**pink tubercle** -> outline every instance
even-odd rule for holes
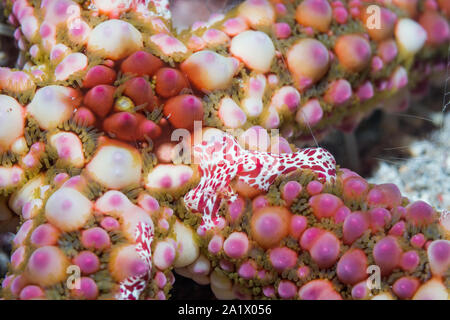
[[[267,286],[263,287],[263,292],[264,296],[271,298],[274,298],[275,296],[275,291],[274,287],[269,285],[270,286]]]
[[[366,298],[369,294],[369,290],[367,286],[366,281],[363,281],[353,286],[351,293],[353,299],[361,300]]]
[[[388,209],[397,207],[401,205],[402,197],[400,191],[396,185],[392,184],[381,184],[373,187],[369,192],[366,199],[370,207],[376,207],[380,206],[388,208]]]
[[[389,79],[388,88],[399,89],[404,88],[408,83],[408,75],[406,70],[402,67],[397,67],[390,77]]]
[[[31,230],[33,226],[33,220],[28,220],[23,223],[13,240],[14,245],[18,246],[19,245],[23,243]]]
[[[373,255],[375,262],[380,268],[383,276],[389,275],[392,271],[395,268],[399,265],[402,254],[402,250],[395,238],[391,236],[387,236],[376,243],[373,249]]]
[[[281,248],[276,248],[271,250],[269,254],[269,258],[272,265],[275,270],[279,272],[283,272],[283,271],[294,267],[297,262],[297,260],[298,256],[296,252],[286,247],[279,247]]]
[[[310,99],[302,106],[301,106],[297,112],[296,119],[297,122],[311,126],[315,126],[323,117],[323,111],[321,106],[318,100],[316,99]]]
[[[311,196],[316,195],[321,193],[323,189],[323,184],[318,181],[314,180],[310,182],[309,182],[307,186],[307,190],[308,192]]]
[[[13,295],[18,296],[24,287],[29,283],[25,276],[21,275],[18,276],[13,278],[9,287],[10,290]]]
[[[106,218],[102,219],[101,224],[100,222],[101,227],[108,231],[118,230],[120,227],[120,223],[115,218],[109,217],[104,217]]]
[[[89,251],[83,251],[79,253],[78,253],[76,257],[74,258],[73,263],[78,266],[83,274],[90,274],[94,273],[98,271],[100,267],[100,262],[98,257],[93,252]]]
[[[348,215],[351,214],[351,210],[347,207],[346,206],[342,206],[335,212],[334,217],[334,219],[335,223],[340,224],[338,223],[343,223]]]
[[[400,279],[396,280],[392,287],[392,289],[396,296],[400,298],[401,299],[408,299],[412,298],[419,287],[420,283],[418,279],[411,277],[401,277]]]
[[[367,81],[359,87],[356,92],[356,94],[360,100],[362,102],[363,102],[370,99],[374,96],[374,91],[372,83],[369,81]]]
[[[397,55],[398,53],[398,49],[395,41],[393,40],[388,40],[380,43],[378,47],[378,54],[383,61],[385,63],[389,63],[393,61]]]
[[[417,201],[412,203],[406,207],[406,220],[410,222],[416,226],[424,226],[430,224],[436,220],[437,215],[433,208],[428,204],[423,201]]]
[[[237,259],[242,257],[246,254],[247,254],[249,247],[249,242],[248,238],[246,234],[241,232],[234,232],[225,240],[224,245],[224,250],[225,252],[229,257]]]
[[[350,214],[345,218],[343,226],[343,240],[345,244],[351,244],[361,236],[362,236],[365,231],[369,229],[369,223],[367,217],[361,212],[355,212]]]
[[[297,275],[300,279],[304,279],[308,277],[309,276],[311,271],[309,267],[307,266],[302,266],[297,269]]]
[[[34,285],[28,285],[21,290],[20,295],[20,300],[31,300],[35,299],[42,298],[46,295],[45,294],[41,287]]]
[[[78,288],[72,289],[72,294],[76,297],[85,298],[83,299],[92,300],[98,298],[99,290],[97,286],[97,285],[93,279],[88,277],[81,277],[80,282],[80,287],[81,288],[77,289]]]
[[[291,28],[289,25],[289,24],[282,22],[274,24],[274,28],[275,36],[279,39],[285,39],[291,36]]]
[[[253,199],[252,204],[252,209],[255,211],[262,208],[266,207],[270,204],[269,203],[266,197],[262,195],[260,195]]]
[[[38,247],[45,246],[54,245],[57,243],[59,236],[59,232],[57,228],[50,224],[43,224],[34,229],[33,231],[30,238],[31,243]]]
[[[367,257],[363,251],[359,249],[351,249],[344,254],[340,259],[337,265],[336,271],[338,277],[340,281],[344,283],[353,285],[363,280],[367,277],[366,271],[368,263]]]
[[[418,248],[422,248],[424,245],[426,241],[426,240],[425,236],[421,233],[419,233],[411,237],[410,242],[413,247]]]
[[[337,260],[339,255],[340,249],[340,242],[333,233],[326,231],[321,235],[314,242],[309,250],[312,260],[317,263],[320,268],[328,268],[332,266]]]
[[[18,248],[12,253],[10,261],[11,261],[11,265],[13,269],[16,269],[21,265],[25,258],[25,247],[23,246],[21,246]]]
[[[334,289],[332,285],[328,280],[324,280],[318,279],[319,280],[314,280],[307,283],[301,287],[298,293],[300,299],[305,300],[342,300],[342,297]]]
[[[391,235],[399,237],[402,237],[404,234],[406,230],[406,223],[403,221],[399,221],[390,229],[388,234]]]
[[[219,264],[220,268],[228,272],[232,272],[234,271],[234,267],[233,263],[227,260],[223,259],[219,261]]]
[[[300,237],[307,227],[307,221],[306,217],[299,215],[293,215],[291,219],[290,226],[290,235],[293,237],[297,239]]]
[[[157,244],[153,254],[155,266],[161,270],[164,270],[170,267],[173,263],[175,259],[176,255],[176,250],[174,245],[166,241],[162,242],[160,242]]]
[[[329,218],[334,216],[336,212],[343,204],[341,199],[331,194],[323,193],[325,194],[320,194],[312,196],[309,200],[309,204],[312,209],[315,216],[320,219],[323,218]]]
[[[333,8],[333,16],[336,21],[340,24],[345,24],[347,21],[348,17],[348,13],[347,9],[341,6],[336,6],[338,7]]]
[[[218,254],[222,249],[224,241],[223,237],[219,235],[214,235],[212,239],[210,241],[208,245],[208,251],[214,254]]]
[[[108,248],[112,245],[111,244],[110,238],[107,232],[102,228],[98,227],[94,227],[86,230],[82,232],[81,241],[82,244],[87,248],[91,248],[101,250]]]
[[[256,264],[254,261],[250,260],[245,262],[239,267],[238,272],[239,276],[245,279],[251,279],[255,277],[257,272],[256,268]]]
[[[400,267],[404,270],[410,272],[414,271],[417,267],[420,261],[419,255],[418,255],[417,251],[413,250],[411,250],[402,254],[400,261]]]
[[[228,205],[228,212],[231,219],[231,221],[237,221],[242,215],[244,211],[245,205],[245,203],[243,199],[239,197],[237,199],[232,202],[231,201]]]
[[[158,288],[163,289],[168,282],[167,278],[162,271],[157,271],[153,279],[158,287]]]
[[[168,231],[170,227],[170,226],[169,222],[165,219],[160,219],[158,222],[158,227],[162,229],[163,230],[164,230]]]
[[[282,280],[278,285],[277,291],[279,296],[283,299],[290,299],[294,298],[297,293],[297,289],[298,289],[294,283],[288,280]]]
[[[340,106],[348,102],[352,95],[352,91],[351,84],[347,80],[343,79],[339,79],[332,82],[329,86],[325,94],[324,98],[327,102],[336,106]]]
[[[15,276],[13,275],[9,275],[5,277],[2,282],[2,288],[7,288],[11,283]]]
[[[222,27],[223,27],[224,32],[228,34],[230,36],[234,36],[248,29],[248,25],[244,19],[240,17],[235,17],[237,18],[231,18],[225,21]]]
[[[383,208],[374,208],[369,211],[370,226],[371,228],[374,233],[381,230],[384,230],[385,225],[386,225],[390,222],[392,218],[390,213],[387,209]]]
[[[381,70],[384,66],[383,60],[379,57],[377,56],[373,56],[371,62],[371,68],[373,72],[377,72]]]
[[[285,5],[282,3],[276,3],[275,6],[275,8],[277,15],[282,16],[286,14],[287,13],[287,9]]]

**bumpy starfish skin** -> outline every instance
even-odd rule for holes
[[[200,160],[199,167],[201,179],[197,187],[188,192],[184,197],[184,201],[189,209],[202,214],[202,227],[207,230],[214,228],[218,223],[217,213],[223,200],[234,201],[237,196],[230,186],[231,181],[235,179],[259,190],[266,191],[277,177],[299,169],[312,171],[317,175],[320,181],[333,183],[335,179],[335,160],[329,152],[321,148],[312,148],[302,149],[290,154],[274,154],[256,151],[244,150],[232,136],[225,134],[221,136],[215,136],[210,142],[203,141],[201,145],[194,146],[194,155]]]
[[[370,185],[361,177],[347,169],[338,170],[336,182],[324,184],[311,173],[304,172],[300,169],[285,176],[281,175],[268,191],[251,196],[243,190],[238,191],[238,195],[227,199],[221,219],[212,229],[198,233],[206,243],[202,248],[202,253],[194,263],[184,268],[176,268],[176,272],[201,284],[210,284],[213,292],[220,299],[295,299],[318,300],[327,299],[448,299],[449,295],[450,246],[448,223],[448,217],[439,215],[432,207],[422,201],[410,202],[401,195],[397,187],[392,184]],[[380,268],[380,287],[373,291],[367,286],[369,265]]]
[[[203,99],[206,124],[222,128],[248,128],[256,124],[268,129],[280,129],[286,139],[309,138],[310,128],[321,138],[332,126],[347,131],[355,128],[367,112],[395,94],[405,100],[407,82],[422,82],[420,75],[441,70],[450,38],[450,29],[441,3],[426,4],[394,2],[395,10],[375,1],[380,9],[380,28],[375,28],[368,7],[373,3],[357,1],[263,1],[246,1],[228,15],[214,15],[209,22],[198,22],[187,32],[178,34],[168,26],[166,16],[171,11],[157,11],[166,5],[156,1],[156,10],[143,10],[149,1],[132,2],[124,6],[120,2],[90,1],[79,4],[69,0],[48,0],[40,7],[25,0],[13,1],[10,20],[18,26],[16,36],[22,50],[28,50],[32,62],[26,64],[26,71],[4,70],[0,75],[0,86],[6,93],[30,95],[37,87],[56,82],[64,83],[77,81],[98,66],[114,67],[117,61],[128,57],[137,51],[144,50],[172,64],[180,62],[179,67],[192,85],[195,95]],[[177,99],[177,109],[172,101],[166,100],[165,115],[170,114],[173,126],[190,128],[190,121],[183,119],[183,111],[190,106]],[[153,60],[155,71],[143,73],[151,78],[162,65]],[[140,73],[137,68],[121,68],[124,73]],[[203,112],[197,111],[194,115],[202,120]],[[385,104],[385,108],[398,108],[398,105]],[[145,61],[142,57],[134,57],[134,62]],[[166,75],[166,82],[175,75]],[[120,19],[128,14],[133,18]],[[112,120],[105,124],[110,129]],[[107,19],[98,21],[99,16]]]
[[[151,245],[154,238],[155,229],[152,218],[160,224],[163,220],[157,218],[160,207],[155,199],[145,194],[140,194],[140,206],[132,204],[125,194],[112,190],[105,193],[93,203],[86,197],[87,187],[86,179],[80,176],[76,176],[69,178],[67,174],[57,174],[50,185],[43,185],[45,179],[40,179],[18,191],[12,199],[17,211],[21,209],[25,220],[13,241],[12,268],[2,284],[4,297],[27,299],[58,298],[56,288],[61,284],[65,289],[70,278],[65,270],[71,265],[80,271],[80,286],[71,288],[65,294],[65,298],[81,299],[114,298],[122,300],[134,300],[144,297],[161,299],[165,297],[164,288],[171,283],[166,279],[170,274],[169,270],[153,269]],[[157,290],[150,295],[144,291],[151,282],[157,283]],[[167,280],[161,281],[162,277]]]

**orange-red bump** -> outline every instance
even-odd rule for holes
[[[143,77],[137,77],[129,80],[125,82],[123,94],[129,97],[133,101],[136,106],[143,106],[146,110],[152,111],[155,107],[157,101],[152,88],[150,82]]]
[[[156,79],[156,87],[155,89],[157,94],[165,98],[169,98],[175,96],[179,94],[181,90],[188,87],[188,82],[184,76],[179,70],[171,68],[160,68],[155,75]]]
[[[181,95],[169,99],[166,103],[163,110],[164,114],[172,125],[177,128],[184,128],[190,130],[194,129],[194,121],[202,121],[204,112],[203,108],[203,104],[201,100],[197,97],[193,95]]]
[[[121,71],[124,73],[131,73],[140,76],[146,75],[151,76],[155,74],[157,70],[163,67],[163,63],[160,59],[149,53],[144,51],[137,51],[129,56],[122,62],[121,67]]]
[[[83,103],[87,107],[97,115],[103,119],[110,111],[114,103],[114,99],[115,87],[108,85],[97,85],[88,91],[84,98]]]

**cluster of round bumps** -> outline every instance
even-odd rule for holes
[[[332,185],[324,184],[305,174],[291,174],[273,185],[268,193],[250,194],[242,191],[237,199],[228,203],[223,212],[225,223],[216,231],[203,236],[204,244],[201,257],[192,265],[176,271],[201,283],[210,283],[213,291],[219,299],[302,299],[306,300],[329,299],[448,299],[448,287],[450,264],[449,217],[442,217],[430,206],[423,201],[409,202],[393,184],[371,185],[351,170],[343,169],[338,174],[338,182]],[[381,286],[371,290],[370,285],[374,270]],[[209,259],[208,268],[196,268],[196,265],[204,265]]]

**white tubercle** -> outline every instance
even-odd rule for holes
[[[37,121],[40,127],[47,130],[55,128],[71,117],[74,109],[77,105],[78,92],[73,88],[55,85],[49,85],[38,90],[30,103],[28,104],[27,109],[28,113]]]
[[[67,56],[71,52],[69,48],[65,45],[61,43],[59,43],[52,47],[49,57],[51,62],[56,62],[60,61]]]
[[[64,232],[69,232],[77,230],[86,224],[86,223],[91,216],[93,205],[90,200],[78,191],[72,188],[65,187],[58,190],[50,196],[45,206],[45,215],[48,221]]]
[[[397,23],[395,29],[395,35],[397,43],[400,49],[409,55],[412,55],[419,51],[424,45],[427,38],[427,34],[424,28],[418,23],[411,19],[407,18],[401,18]]]
[[[22,180],[24,178],[24,174],[23,169],[18,166],[13,166],[11,167],[0,167],[0,189],[3,188],[13,187],[18,185]]]
[[[412,299],[415,300],[448,300],[449,296],[448,289],[444,285],[440,279],[433,278],[428,281],[420,286],[416,292]]]
[[[236,299],[236,297],[233,291],[233,286],[231,280],[223,273],[222,273],[215,270],[211,273],[210,279],[211,287],[212,292],[213,292],[217,299],[224,300],[229,300]]]
[[[141,179],[142,161],[139,152],[133,148],[124,146],[111,144],[102,146],[94,157],[86,167],[88,174],[95,180],[101,184],[111,189],[119,189],[139,183]]]
[[[222,89],[227,88],[239,67],[239,62],[234,58],[225,57],[210,50],[202,50],[193,54],[181,64],[181,68],[187,75],[190,81],[194,83],[198,88],[207,93],[217,89]]]
[[[106,193],[95,202],[95,209],[103,213],[120,219],[122,231],[126,238],[130,241],[134,243],[136,239],[135,236],[136,229],[139,223],[143,222],[149,225],[153,229],[153,222],[149,213],[139,206],[133,204],[126,195],[118,191],[111,190]]]
[[[141,33],[132,25],[130,23],[120,20],[112,19],[101,23],[93,29],[89,36],[87,47],[88,51],[94,52],[102,56],[102,57],[117,60],[124,58],[134,52],[140,50],[143,46],[143,41]]]
[[[0,95],[0,152],[8,150],[13,143],[20,137],[24,134],[24,110],[22,106],[13,98],[9,96],[5,95]]]
[[[253,31],[249,30],[241,33],[234,37],[231,42],[230,52],[236,57],[243,61],[246,66],[251,69],[258,72],[264,73],[269,71],[271,66],[272,61],[275,56],[275,48],[272,41],[266,33],[259,31]]]
[[[263,109],[263,103],[262,99],[264,94],[267,82],[265,76],[259,73],[258,75],[251,77],[246,85],[245,89],[246,93],[246,97],[241,102],[243,108],[249,117],[256,117],[260,115]]]
[[[237,104],[234,100],[228,97],[221,99],[218,113],[219,117],[226,128],[239,128],[245,124],[247,119],[246,115],[244,112]]]
[[[87,56],[78,52],[70,54],[61,61],[55,69],[55,79],[61,81],[66,80],[72,75],[77,72],[84,70],[88,65],[88,60]]]
[[[279,111],[284,112],[282,111],[286,111],[289,113],[294,113],[297,109],[299,105],[301,96],[297,89],[291,86],[283,86],[282,88],[278,89],[272,97],[271,104],[273,106]]]
[[[272,25],[275,21],[275,12],[271,4],[266,0],[247,0],[242,3],[238,8],[238,15],[246,20],[247,23],[253,28],[261,26],[268,26]]]
[[[40,175],[29,181],[23,186],[15,192],[12,195],[9,200],[9,207],[19,216],[22,212],[22,208],[24,204],[31,200],[35,198],[36,191],[41,188],[44,184],[45,180],[43,176]]]
[[[59,159],[65,161],[71,165],[75,167],[83,167],[85,159],[83,152],[83,146],[81,141],[79,137],[75,134],[71,132],[59,132],[52,135],[49,140],[50,144],[56,149]]]
[[[202,275],[204,276],[209,274],[211,270],[211,265],[208,259],[202,254],[193,262],[193,263],[187,266],[187,270],[193,275]]]
[[[77,18],[68,22],[68,36],[71,41],[77,44],[81,45],[85,45],[87,42],[89,38],[89,36],[92,30],[91,29],[88,23],[86,22],[81,18]]]
[[[194,231],[179,221],[177,220],[174,226],[174,233],[176,236],[177,255],[174,263],[174,267],[178,268],[187,266],[193,263],[199,256],[199,246],[196,241],[195,237],[196,235]]]
[[[45,13],[44,17],[44,21],[45,21],[56,26],[60,24],[65,23],[81,16],[81,9],[79,5],[74,1],[69,0],[65,0],[51,1],[48,0],[43,2],[41,5],[44,9]]]
[[[146,188],[150,190],[169,192],[170,191],[176,191],[179,189],[184,187],[189,182],[190,182],[194,175],[194,171],[190,166],[181,164],[177,165],[171,164],[160,164],[150,171],[150,172],[146,178]]]
[[[184,53],[188,52],[186,47],[181,41],[176,38],[165,33],[160,33],[150,37],[150,40],[157,45],[162,52],[167,55],[172,55],[175,53]]]
[[[280,118],[278,113],[275,107],[274,106],[270,106],[262,117],[263,121],[263,127],[267,129],[274,129],[279,127],[280,123]]]

